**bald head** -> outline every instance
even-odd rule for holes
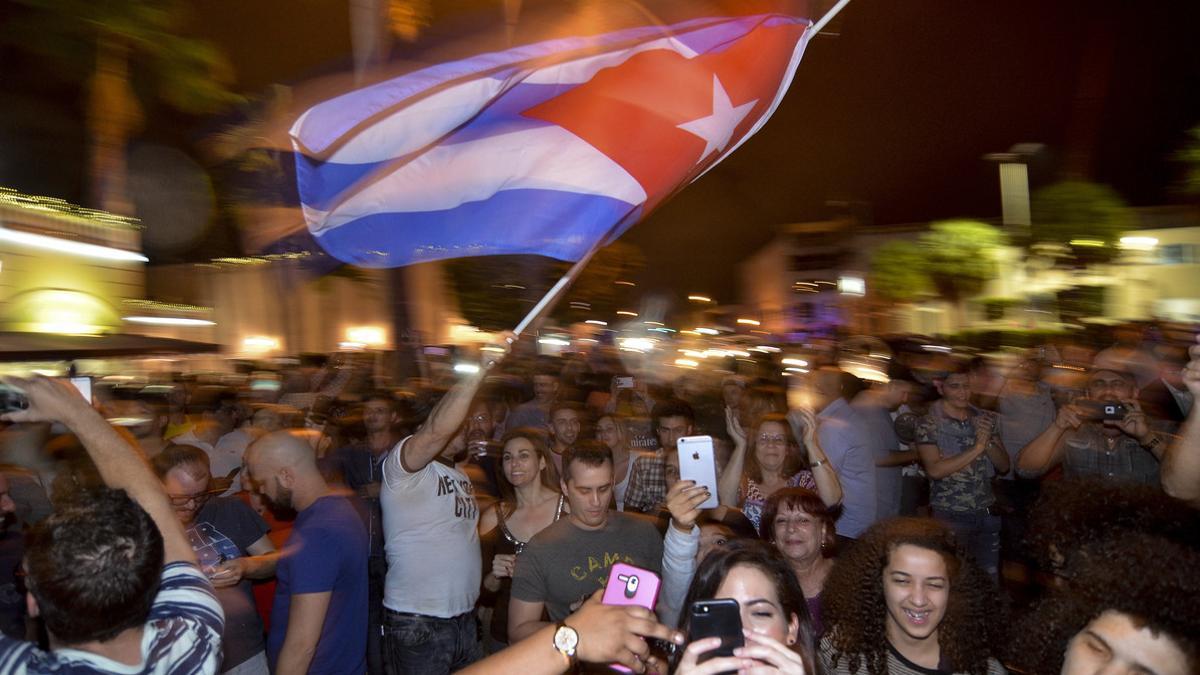
[[[266,434],[251,444],[246,451],[247,462],[260,462],[275,469],[287,467],[302,471],[307,469],[316,470],[316,459],[314,450],[306,438],[289,430],[281,430]]]
[[[257,491],[279,506],[301,509],[326,490],[326,485],[317,465],[315,451],[305,437],[289,430],[281,430],[264,435],[249,446],[244,457],[245,470],[253,482]]]

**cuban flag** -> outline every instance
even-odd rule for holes
[[[810,37],[812,22],[807,16],[770,12],[753,14],[700,16],[668,25],[635,26],[595,35],[553,39],[431,66],[320,102],[300,115],[289,130],[296,155],[297,188],[310,235],[334,258],[363,267],[394,267],[440,259],[499,254],[537,254],[571,262],[617,237],[670,196],[721,161],[765,124],[784,96]]]

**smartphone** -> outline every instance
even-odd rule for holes
[[[83,377],[73,377],[69,378],[70,382],[90,404],[93,402],[92,389],[92,378],[85,376]]]
[[[713,440],[710,436],[689,436],[680,438],[677,444],[681,480],[692,480],[699,486],[704,486],[708,488],[710,497],[698,507],[702,509],[715,508],[719,506],[717,487],[716,467]]]
[[[631,389],[635,387],[635,378],[631,376],[619,376],[613,378],[616,384],[616,388],[621,389]]]
[[[1099,421],[1119,421],[1125,418],[1129,410],[1124,404],[1114,401],[1101,401],[1089,399],[1079,399],[1074,403],[1083,410],[1086,418]]]
[[[603,605],[636,605],[654,611],[661,583],[659,577],[653,572],[623,563],[616,563],[611,567],[602,600]],[[609,667],[619,672],[628,673],[633,672],[620,664],[609,664]]]
[[[735,649],[744,645],[739,603],[731,598],[695,601],[688,609],[689,642],[711,637],[719,637],[723,640],[721,646],[702,655],[698,661],[703,662],[716,657],[732,656]]]

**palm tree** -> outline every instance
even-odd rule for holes
[[[143,105],[132,85],[134,74],[151,76],[158,99],[187,114],[213,114],[241,99],[226,86],[230,70],[221,54],[208,42],[179,35],[187,5],[178,0],[12,0],[15,10],[5,29],[6,41],[44,61],[56,73],[86,84],[86,124],[89,137],[88,168],[91,204],[114,213],[132,214],[133,208],[126,187],[126,152],[129,141],[140,129],[143,121]]]

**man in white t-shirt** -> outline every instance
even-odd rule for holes
[[[466,376],[442,398],[418,432],[400,441],[384,461],[381,500],[388,569],[384,597],[384,664],[387,673],[448,673],[459,670],[482,657],[474,609],[481,583],[481,557],[477,532],[478,508],[471,490],[471,481],[456,463],[466,458],[466,444],[461,429],[486,370]]]

